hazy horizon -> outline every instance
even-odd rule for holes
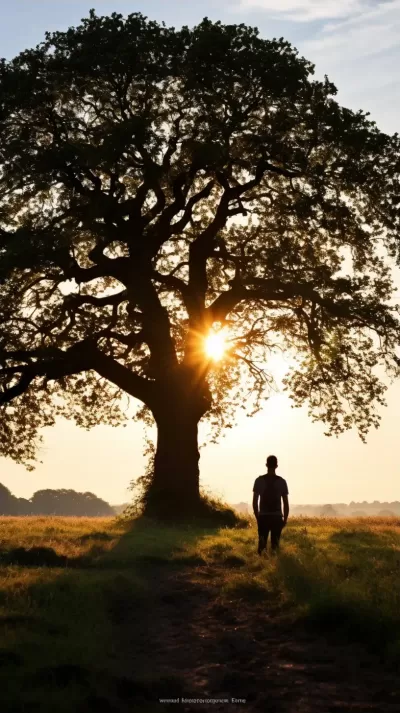
[[[343,506],[347,507],[358,506],[368,506],[377,508],[386,505],[398,505],[400,510],[400,500],[390,501],[392,500],[383,500],[367,501],[357,501],[343,502],[339,501],[327,503],[327,502],[312,503],[306,502],[299,502],[291,501],[291,507],[294,508],[302,507],[307,508],[315,508],[327,506]],[[64,484],[60,483],[58,488],[47,488],[50,490],[71,490],[79,495],[86,494],[90,494],[99,497],[95,491],[77,491]],[[251,511],[252,507],[251,496],[248,500],[236,501],[227,501],[229,505],[234,507],[243,505],[247,505]],[[104,501],[113,507],[120,507],[129,504],[129,499],[122,502]],[[19,496],[9,488],[13,497],[24,497],[28,500],[31,500],[37,491],[33,491],[30,495]],[[4,485],[0,480],[0,487]]]
[[[11,4],[0,0],[3,22],[0,28],[0,55],[8,59],[44,40],[45,31],[65,30],[72,25],[77,25],[93,5],[99,14],[141,12],[151,18],[178,27],[183,24],[194,25],[205,16],[228,24],[241,22],[258,27],[263,38],[283,37],[293,43],[302,55],[316,64],[316,77],[321,79],[325,73],[338,86],[338,102],[355,110],[371,111],[371,116],[382,130],[391,133],[397,129],[400,89],[396,68],[400,51],[396,31],[400,21],[400,1],[346,3],[342,0],[336,3],[282,0],[278,10],[272,0],[229,0],[184,3],[176,1],[167,5],[160,1],[71,2],[62,6],[47,0],[39,3],[16,0]],[[237,426],[229,431],[219,444],[201,450],[200,466],[203,485],[232,503],[250,502],[254,479],[265,471],[265,456],[274,453],[279,459],[278,473],[288,481],[290,502],[294,504],[316,504],[381,500],[389,502],[400,500],[399,466],[396,451],[397,425],[400,421],[400,381],[388,389],[387,396],[388,407],[378,409],[382,417],[380,430],[371,430],[364,445],[355,431],[345,433],[337,439],[324,437],[325,426],[308,418],[306,405],[300,409],[291,409],[289,396],[282,394],[273,395],[266,403],[262,412],[252,419],[242,417]],[[126,428],[98,427],[87,433],[67,421],[60,421],[55,428],[45,431],[44,447],[39,457],[42,462],[33,473],[4,458],[0,459],[0,481],[18,497],[29,498],[36,489],[67,487],[79,491],[90,491],[111,504],[120,504],[130,500],[129,482],[144,471],[142,425],[130,422]],[[277,376],[282,376],[284,363],[278,359],[275,363]],[[400,287],[397,269],[395,286]]]

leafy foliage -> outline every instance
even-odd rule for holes
[[[177,30],[149,21],[139,13],[98,17],[93,10],[78,28],[46,34],[45,42],[0,65],[0,402],[3,414],[0,424],[0,452],[32,468],[40,430],[64,414],[86,428],[99,423],[120,424],[127,416],[123,393],[143,403],[138,414],[159,421],[166,404],[210,419],[217,432],[231,424],[239,405],[256,412],[273,387],[273,378],[265,369],[270,353],[282,348],[297,354],[298,365],[285,380],[297,406],[308,400],[311,416],[324,422],[333,435],[355,426],[362,439],[379,421],[374,404],[382,404],[385,387],[373,369],[382,364],[391,376],[398,376],[399,323],[388,260],[399,259],[399,137],[382,134],[365,113],[342,108],[333,98],[337,90],[329,80],[313,81],[313,67],[282,39],[262,40],[255,28],[202,21],[197,27]],[[230,347],[224,360],[217,365],[205,356],[202,341],[212,328],[227,328]]]

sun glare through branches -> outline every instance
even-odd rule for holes
[[[220,361],[224,356],[227,348],[226,339],[225,335],[220,332],[217,333],[211,332],[205,340],[205,351],[207,356],[215,361]]]

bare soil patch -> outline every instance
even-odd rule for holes
[[[178,708],[186,712],[208,709],[215,711],[233,710],[239,713],[258,711],[285,713],[388,712],[400,712],[400,694],[396,672],[389,670],[377,657],[354,644],[336,643],[307,629],[303,624],[290,622],[282,611],[266,602],[248,602],[236,599],[221,604],[216,578],[217,572],[209,571],[206,584],[202,585],[194,575],[195,570],[168,571],[161,566],[152,572],[153,587],[157,594],[157,604],[146,623],[133,614],[130,628],[124,619],[120,642],[130,654],[130,660],[141,658],[140,668],[167,682],[162,695],[173,697],[230,699],[228,703],[202,705],[181,703]],[[246,703],[231,702],[232,698],[245,699]],[[125,675],[132,676],[127,662]],[[177,709],[172,703],[168,710]]]

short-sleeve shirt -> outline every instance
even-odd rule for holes
[[[260,500],[259,513],[262,514],[282,513],[281,502],[282,495],[288,495],[288,487],[286,481],[281,477],[277,475],[270,475],[266,474],[256,478],[253,488],[253,492],[260,496]]]

